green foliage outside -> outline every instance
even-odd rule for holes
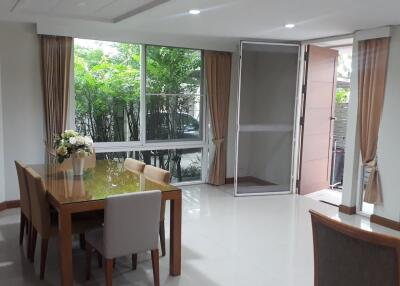
[[[348,103],[349,100],[350,90],[349,88],[337,88],[336,91],[336,103]]]
[[[138,141],[140,136],[140,45],[121,43],[107,43],[92,41],[76,40],[74,51],[74,63],[76,118],[77,131],[83,134],[91,136],[95,142],[111,142]],[[201,89],[202,57],[200,51],[187,49],[170,48],[155,46],[146,46],[146,140],[165,141],[178,140],[201,140]],[[178,181],[185,180],[184,176],[190,173],[190,179],[201,179],[201,170],[199,158],[188,165],[187,170],[182,170],[181,156],[192,150],[162,150],[159,151],[134,152],[134,156],[145,161],[171,171]],[[103,155],[109,158],[113,157],[108,153]],[[115,157],[121,154],[115,152]]]
[[[201,52],[187,49],[168,48],[156,46],[147,46],[146,53],[146,104],[147,108],[146,121],[150,128],[146,128],[146,136],[147,140],[164,140],[185,139],[192,137],[196,137],[200,139],[199,121],[194,122],[188,115],[195,105],[202,104],[200,96],[202,61]],[[194,135],[189,129],[196,131]],[[177,96],[178,93],[183,96]]]
[[[91,136],[95,142],[127,141],[124,130],[124,116],[126,115],[129,123],[130,141],[138,140],[139,134],[139,127],[140,69],[139,65],[140,59],[139,47],[135,45],[121,44],[114,44],[118,52],[115,56],[106,55],[102,49],[97,49],[85,48],[75,44],[75,53],[74,60],[75,66],[76,124],[78,131]]]

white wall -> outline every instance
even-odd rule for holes
[[[0,193],[4,193],[3,200],[10,200],[19,199],[19,194],[16,174],[14,160],[20,160],[28,164],[41,163],[44,161],[44,150],[43,105],[41,89],[39,55],[39,45],[34,24],[18,24],[14,23],[0,22],[0,48],[1,76],[0,80],[1,84],[1,109],[3,125],[3,153],[0,158],[4,157],[4,189]]]
[[[357,201],[357,196],[361,196],[358,191],[359,175],[359,159],[360,153],[358,140],[358,133],[356,132],[357,120],[357,95],[358,91],[357,62],[357,40],[372,38],[382,37],[391,35],[386,85],[385,96],[377,149],[378,165],[381,181],[383,200],[383,204],[374,206],[374,214],[396,221],[400,221],[400,208],[399,173],[400,151],[399,147],[400,137],[399,119],[400,101],[400,81],[399,81],[400,69],[400,26],[395,27],[374,29],[370,31],[361,31],[356,33],[353,51],[352,94],[350,100],[346,141],[346,151],[344,175],[344,185],[342,203],[347,206],[355,206]]]
[[[345,147],[345,158],[343,178],[342,204],[346,206],[356,206],[357,202],[357,194],[359,181],[358,177],[359,173],[359,159],[360,157],[359,140],[357,128],[358,106],[358,78],[357,74],[358,68],[358,63],[357,59],[358,53],[358,43],[356,39],[353,43],[352,62],[351,88],[351,92],[348,109],[347,125]]]
[[[391,39],[388,66],[385,95],[383,112],[381,122],[378,145],[378,167],[380,172],[383,194],[383,205],[376,205],[374,212],[376,214],[400,222],[400,190],[399,186],[400,170],[400,128],[399,124],[400,106],[400,40],[400,26],[395,26],[391,32]]]
[[[227,142],[227,173],[226,178],[233,178],[235,170],[236,138],[236,127],[237,104],[238,86],[239,82],[238,77],[239,79],[239,55],[238,51],[233,53],[232,60],[231,83],[231,89],[229,105],[229,118]]]
[[[255,113],[253,109],[255,104],[250,99],[254,100],[254,95],[257,91],[256,87],[257,69],[257,59],[258,61],[257,53],[243,51],[242,58],[242,67],[241,82],[241,87],[242,93],[240,101],[240,120],[241,124],[248,123],[247,121],[251,115]],[[251,160],[252,148],[247,148],[253,144],[253,133],[241,133],[239,138],[238,161],[238,177],[242,177],[249,176],[249,170],[251,167]],[[235,110],[237,115],[238,102],[236,102]],[[235,160],[232,164],[236,164]]]

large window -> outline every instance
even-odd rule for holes
[[[204,123],[203,66],[203,59],[201,50],[120,43],[75,39],[74,54],[75,114],[75,123],[77,131],[91,136],[94,140],[98,159],[122,160],[128,157],[134,157],[156,166],[170,170],[175,182],[198,181],[203,179],[203,168],[206,157]]]

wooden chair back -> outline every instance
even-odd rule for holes
[[[124,168],[130,171],[142,173],[143,172],[146,165],[144,162],[131,158],[126,158],[124,162]]]
[[[26,218],[30,220],[31,218],[31,212],[30,199],[27,181],[25,170],[26,169],[26,165],[21,162],[16,160],[15,162],[17,173],[18,181],[19,183],[20,201],[21,212],[25,215]]]
[[[28,187],[30,191],[31,207],[31,220],[33,225],[43,238],[46,239],[50,237],[51,224],[50,207],[48,202],[46,198],[46,191],[41,178],[39,174],[31,168],[29,167],[25,169],[27,179]]]
[[[157,167],[152,166],[150,165],[146,165],[144,168],[144,176],[152,180],[167,184],[170,183],[171,177],[171,176],[170,172]]]
[[[396,286],[400,286],[400,239],[393,237],[373,232],[360,229],[329,218],[310,209],[313,233],[314,251],[314,286],[347,285],[375,285]]]

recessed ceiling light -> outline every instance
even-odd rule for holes
[[[285,27],[291,29],[295,27],[295,24],[291,23],[289,23],[285,25]]]
[[[190,10],[189,9],[189,13],[193,15],[197,15],[200,14],[200,10],[194,9]]]

